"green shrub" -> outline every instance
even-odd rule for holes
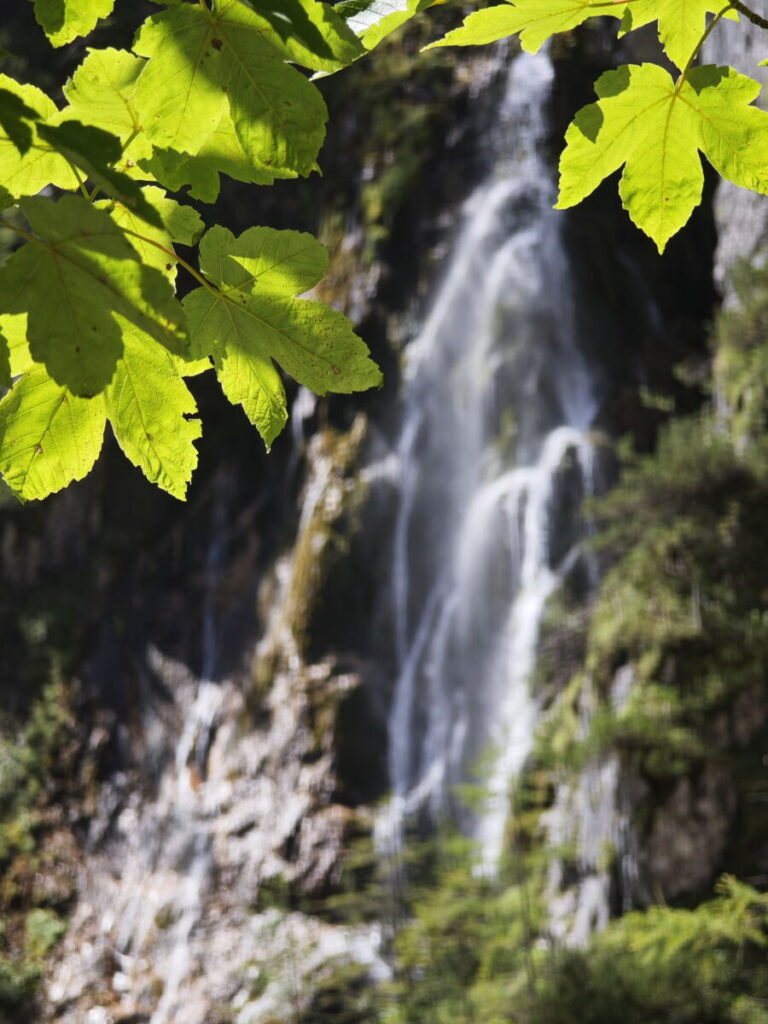
[[[730,877],[720,883],[718,897],[690,910],[655,907],[626,915],[597,936],[588,950],[566,950],[553,957],[540,982],[535,999],[524,1016],[510,1018],[526,1024],[626,1024],[738,1024],[749,1020],[762,1024],[768,1020],[768,964],[765,953],[768,942],[768,897]]]
[[[28,913],[25,923],[26,950],[29,957],[43,959],[66,932],[67,924],[54,911],[44,908],[35,908]]]

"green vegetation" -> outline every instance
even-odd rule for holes
[[[414,906],[414,920],[404,928],[398,940],[399,979],[379,1020],[412,1024],[548,1024],[616,1024],[618,1018],[630,1024],[764,1024],[768,1019],[768,969],[764,955],[768,940],[768,897],[731,878],[723,878],[716,897],[691,910],[659,907],[626,915],[593,939],[587,950],[556,950],[548,945],[541,915],[532,914],[523,887],[505,887],[476,878],[466,862],[462,867],[441,875],[439,888]]]
[[[691,910],[658,906],[625,915],[593,938],[587,949],[563,949],[552,946],[547,935],[543,885],[537,889],[533,874],[517,884],[509,880],[510,864],[498,879],[477,874],[472,847],[463,840],[443,836],[440,842],[420,848],[432,871],[410,887],[410,914],[395,938],[395,980],[373,991],[360,968],[342,964],[321,983],[301,1024],[338,1020],[358,1024],[481,1024],[616,1024],[618,1012],[627,1024],[764,1024],[768,1019],[768,896],[728,875],[719,882],[715,896]]]
[[[33,704],[25,725],[15,734],[9,721],[4,722],[0,750],[0,1023],[15,1020],[34,996],[46,956],[66,931],[66,923],[62,916],[70,896],[69,883],[57,877],[56,872],[66,871],[66,865],[55,863],[55,851],[45,849],[45,840],[53,834],[47,811],[60,771],[65,770],[66,757],[73,749],[73,723],[63,684],[53,681],[45,687],[42,694]],[[35,879],[46,874],[49,884],[41,887]]]
[[[318,393],[359,391],[381,384],[381,373],[345,318],[318,301],[294,298],[317,283],[327,267],[321,248],[311,236],[251,227],[238,238],[216,224],[208,230],[188,200],[215,203],[223,175],[260,186],[314,172],[328,116],[323,97],[305,72],[329,75],[355,62],[423,8],[429,0],[401,0],[393,5],[361,0],[332,5],[315,0],[281,3],[277,11],[257,0],[158,0],[163,9],[143,22],[130,49],[90,49],[65,85],[62,109],[38,88],[0,74],[0,229],[16,237],[20,246],[0,266],[0,385],[10,389],[0,403],[0,473],[20,499],[41,498],[88,474],[99,455],[108,421],[124,453],[154,484],[183,499],[195,467],[202,425],[185,379],[213,368],[228,399],[243,409],[268,446],[287,421],[287,399],[278,368]],[[476,44],[519,33],[524,47],[535,51],[551,36],[610,13],[624,34],[655,21],[667,58],[681,70],[675,81],[660,64],[626,65],[604,74],[595,85],[599,101],[580,110],[568,131],[561,161],[559,208],[574,206],[621,166],[620,195],[629,215],[662,249],[701,201],[704,178],[700,153],[728,180],[767,193],[768,114],[754,105],[760,85],[730,68],[693,65],[705,40],[721,18],[741,15],[764,28],[768,23],[737,0],[721,8],[708,0],[583,0],[518,0],[476,12],[434,46]],[[395,111],[386,126],[386,159],[364,169],[376,176],[362,188],[363,218],[375,239],[383,237],[423,166],[437,123],[427,105]],[[53,46],[71,45],[113,12],[114,0],[54,5],[37,0],[35,14]],[[198,287],[181,304],[178,298],[193,280]],[[176,251],[179,245],[193,250],[189,260]]]
[[[295,65],[323,74],[336,71],[361,55],[365,48],[333,7],[311,0],[276,14],[240,0],[218,0],[214,3],[176,3],[146,20],[129,50],[91,49],[64,88],[67,105],[60,111],[42,91],[0,75],[0,165],[5,227],[25,242],[1,266],[0,382],[12,388],[0,405],[0,472],[20,498],[40,498],[87,474],[97,458],[108,420],[124,453],[153,483],[183,498],[198,457],[194,443],[201,431],[196,405],[182,378],[214,367],[226,396],[242,406],[268,446],[287,420],[286,397],[276,364],[319,393],[365,389],[379,383],[380,374],[345,318],[321,303],[291,298],[315,285],[325,270],[325,253],[311,236],[253,228],[236,238],[216,225],[202,237],[199,269],[176,253],[174,245],[195,246],[205,226],[195,210],[170,199],[165,192],[189,186],[191,197],[210,203],[218,197],[220,172],[259,185],[312,172],[324,137],[327,114],[320,92]],[[84,12],[37,5],[37,17],[54,45],[62,45],[91,30],[115,5],[107,1]],[[200,286],[181,305],[175,295],[179,266]],[[35,195],[49,184],[72,193],[57,199]]]
[[[728,876],[720,882],[717,897],[692,910],[657,907],[624,916],[595,938],[589,950],[562,951],[551,959],[542,972],[528,1010],[509,1019],[528,1024],[569,1024],[577,1018],[587,1024],[615,1024],[618,1012],[625,1024],[764,1024],[768,1019],[768,970],[764,953],[768,940],[768,897]]]
[[[0,863],[6,863],[17,854],[30,854],[36,846],[34,834],[39,821],[37,810],[51,776],[61,746],[72,726],[71,715],[67,707],[64,687],[59,683],[50,683],[32,707],[29,718],[17,737],[0,739]]]
[[[512,0],[471,13],[463,25],[432,46],[484,44],[517,33],[524,49],[535,52],[554,34],[571,30],[593,17],[612,16],[620,20],[621,35],[655,22],[667,58],[680,72],[675,79],[659,64],[623,65],[602,75],[595,84],[598,101],[580,109],[567,131],[560,163],[560,191],[557,205],[561,210],[578,204],[607,177],[623,167],[619,188],[622,203],[633,222],[655,241],[660,253],[702,200],[704,176],[699,153],[703,154],[720,175],[742,186],[767,194],[768,115],[752,105],[760,90],[759,83],[727,67],[693,66],[708,36],[722,17],[738,18],[737,11],[761,27],[768,28],[768,22],[738,0],[723,5],[710,0],[635,0],[627,5],[596,0]]]
[[[640,752],[644,769],[651,775],[680,773],[707,756],[713,739],[707,726],[718,711],[728,708],[736,697],[762,684],[768,659],[768,615],[765,610],[768,545],[763,524],[768,498],[768,441],[762,428],[767,411],[764,363],[768,349],[761,326],[768,315],[765,276],[741,270],[743,310],[724,313],[716,327],[713,390],[716,400],[695,416],[671,421],[660,433],[655,453],[647,456],[628,455],[619,485],[593,506],[602,523],[601,546],[614,554],[615,562],[605,578],[589,624],[584,676],[596,684],[603,700],[581,755],[610,746]],[[616,704],[609,693],[617,668],[630,663],[636,681],[626,701]],[[567,694],[572,704],[579,697],[578,681]],[[567,699],[560,710],[567,716]]]
[[[358,965],[345,963],[341,963],[323,977],[314,992],[309,1005],[296,1019],[296,1024],[372,1024],[376,1019],[377,996],[371,988],[366,969]]]
[[[477,871],[475,847],[459,837],[443,835],[433,846],[427,867],[409,888],[411,917],[396,937],[396,978],[386,997],[388,1004],[384,1020],[405,1024],[483,1021],[493,1024],[508,1020],[512,1002],[529,984],[535,952],[534,941],[545,925],[542,880],[521,847],[517,844],[515,861],[508,864],[498,879]]]

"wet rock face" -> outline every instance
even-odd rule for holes
[[[268,923],[294,900],[330,891],[340,868],[340,856],[354,812],[332,801],[334,785],[329,742],[313,733],[310,694],[319,687],[346,689],[356,682],[349,677],[333,679],[328,665],[277,676],[266,702],[270,728],[244,730],[248,716],[242,691],[234,682],[201,685],[195,680],[169,679],[179,717],[175,760],[165,766],[155,798],[142,797],[135,777],[109,781],[102,789],[102,806],[91,826],[93,841],[80,873],[78,901],[47,987],[49,1012],[58,1020],[80,1022],[95,1008],[107,1010],[110,1020],[122,1020],[125,1014],[144,1014],[147,1019],[207,1024],[217,1007],[230,1006],[258,962],[266,970],[259,939]],[[249,1000],[241,994],[238,1001],[244,1013]],[[242,1020],[260,1020],[250,1009]],[[376,960],[374,936],[369,957]]]
[[[219,624],[241,567],[218,551],[214,530],[203,619],[203,673],[197,673],[153,645],[146,651],[147,667],[163,700],[145,700],[122,745],[131,755],[104,780],[90,821],[69,930],[56,955],[46,989],[47,1016],[65,1022],[143,1020],[207,1024],[237,1007],[237,1021],[256,1022],[273,1010],[289,969],[269,963],[288,957],[285,949],[317,946],[310,964],[316,974],[350,948],[365,969],[380,970],[377,929],[342,930],[287,912],[305,900],[322,898],[337,886],[349,831],[367,827],[351,807],[382,784],[381,757],[369,732],[365,750],[354,738],[375,720],[360,673],[330,657],[308,662],[308,632],[317,592],[344,543],[355,501],[354,456],[362,438],[363,422],[348,436],[318,435],[308,450],[309,470],[298,537],[290,555],[277,564],[272,585],[264,588],[269,611],[258,645],[252,623],[250,644],[232,671],[218,657]],[[296,977],[311,969],[309,961],[292,969]],[[264,953],[266,931],[271,953]],[[115,721],[116,734],[127,727]]]
[[[651,831],[643,846],[643,861],[650,889],[655,899],[674,899],[684,894],[703,892],[712,884],[720,867],[731,829],[736,808],[736,797],[731,776],[726,768],[708,763],[698,774],[684,777],[677,782],[670,797],[656,810]]]

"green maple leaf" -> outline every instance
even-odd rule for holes
[[[37,111],[24,102],[20,95],[5,88],[0,88],[0,125],[5,135],[13,144],[22,156],[31,148],[33,140],[32,127],[29,122],[35,122],[39,120],[39,115]]]
[[[603,179],[624,166],[618,191],[632,220],[658,244],[659,252],[686,221],[702,196],[703,174],[699,153],[703,152],[718,172],[736,183],[763,192],[768,191],[768,114],[749,104],[759,92],[759,84],[730,69],[707,66],[693,70],[677,88],[667,72],[655,64],[623,66],[601,76],[595,86],[599,101],[580,109],[566,134],[566,146],[560,160],[560,191],[557,207],[562,209],[575,205],[592,192]]]
[[[24,152],[20,152],[16,141],[3,126],[0,135],[0,186],[12,196],[34,195],[50,183],[64,189],[78,188],[77,178],[67,161],[38,136],[38,123],[30,123],[32,138],[30,147]],[[56,106],[41,90],[29,85],[21,85],[7,75],[0,75],[0,87],[7,93],[17,97],[27,110],[33,111],[39,122],[44,122],[58,113]]]
[[[19,379],[0,403],[0,471],[13,491],[25,500],[42,498],[85,476],[92,469],[102,445],[105,421],[104,401],[102,395],[92,399],[77,398],[52,379],[42,366],[34,366]]]
[[[717,172],[722,176],[740,186],[764,194],[768,193],[768,113],[752,104],[761,92],[761,84],[729,67],[705,65],[691,69],[681,95],[697,114],[700,134],[700,148]]]
[[[519,0],[515,3],[508,2],[471,13],[461,26],[425,48],[453,45],[482,45],[519,32],[522,48],[529,52],[536,52],[552,35],[575,28],[591,17],[608,15],[621,18],[624,10],[622,6],[608,4],[603,0]]]
[[[342,0],[334,8],[335,12],[345,20],[350,29],[358,35],[367,51],[374,49],[382,40],[416,15],[433,4],[436,0]]]
[[[77,395],[94,395],[108,384],[123,350],[120,327],[113,314],[118,314],[171,350],[184,352],[183,318],[169,281],[158,271],[141,263],[141,258],[109,215],[78,196],[64,196],[56,202],[42,198],[24,199],[20,205],[32,229],[31,241],[15,252],[0,269],[0,286],[3,290],[5,311],[12,313],[28,312],[28,335],[33,359],[45,363],[51,377]]]
[[[107,210],[115,223],[128,232],[130,243],[139,255],[143,263],[156,269],[174,283],[177,275],[177,264],[174,259],[173,242],[189,246],[196,244],[204,229],[204,225],[197,211],[170,198],[159,188],[148,186],[142,190],[144,201],[155,211],[160,227],[148,225],[141,216],[126,206],[100,202],[99,207]]]
[[[653,0],[635,0],[626,8],[622,21],[622,34],[657,20],[660,39],[669,58],[682,70],[694,55],[700,44],[706,26],[707,14],[718,14],[726,5],[720,0]],[[738,12],[732,11],[724,16],[738,20]]]
[[[140,117],[154,145],[175,149],[193,154],[216,127],[228,103],[224,90],[229,70],[221,58],[221,47],[212,45],[216,35],[209,13],[196,5],[185,4],[162,12],[150,18],[143,24],[134,46],[136,53],[149,59],[140,76],[135,95]]]
[[[120,319],[125,352],[105,393],[93,399],[79,399],[51,379],[44,368],[32,360],[26,337],[27,316],[0,316],[0,327],[10,338],[10,365],[13,376],[24,375],[15,383],[6,403],[0,403],[0,469],[10,486],[23,499],[42,498],[87,474],[97,455],[107,420],[125,456],[144,473],[148,480],[182,500],[198,459],[195,442],[201,435],[202,427],[197,415],[196,403],[181,377],[208,369],[211,363],[189,364],[163,349],[128,322]],[[52,420],[47,426],[37,419],[35,408],[41,400]],[[31,434],[24,435],[25,421],[31,423]]]
[[[271,0],[267,3],[262,0],[243,0],[244,5],[250,9],[256,20],[248,18],[248,25],[260,24],[264,29],[269,29],[273,39],[277,38],[287,59],[312,70],[329,72],[341,69],[364,54],[365,48],[334,5],[316,0]],[[236,16],[238,3],[232,3],[231,13]]]
[[[142,161],[142,165],[170,190],[177,191],[185,185],[190,185],[190,195],[206,202],[214,202],[218,196],[220,188],[220,173],[224,173],[239,181],[258,184],[272,184],[276,177],[275,171],[261,166],[246,155],[235,129],[228,109],[223,111],[219,122],[194,155],[156,147],[152,159]],[[284,167],[280,173],[281,178],[297,177],[299,173]]]
[[[61,46],[80,36],[88,34],[96,25],[99,19],[106,17],[112,12],[115,0],[34,0],[34,10],[36,19],[54,46]]]
[[[5,336],[8,347],[11,377],[16,377],[28,371],[34,364],[29,353],[29,348],[27,340],[27,316],[23,314],[15,315],[5,314],[0,316],[0,332]]]
[[[126,51],[109,48],[101,50],[89,50],[86,57],[64,88],[64,93],[70,105],[61,112],[61,118],[75,118],[82,122],[118,135],[123,149],[122,157],[116,165],[118,170],[137,176],[136,163],[152,155],[152,147],[138,113],[135,95],[138,77],[147,62]]]
[[[8,340],[0,331],[0,387],[10,387],[11,381],[11,372],[10,349]]]
[[[216,372],[224,394],[232,404],[242,406],[249,420],[259,431],[268,450],[284,428],[288,417],[286,395],[280,375],[272,361],[264,357],[250,341],[247,326],[239,318],[226,323],[221,319],[209,328],[216,331],[217,340],[221,342],[220,351],[214,361]]]
[[[42,124],[38,126],[38,134],[67,159],[69,163],[81,169],[92,184],[138,214],[146,221],[157,226],[163,225],[157,213],[145,199],[138,183],[114,167],[122,158],[122,146],[118,137],[100,128],[90,125],[83,125],[79,121],[67,120],[54,125]]]
[[[17,378],[38,366],[32,358],[27,337],[27,325],[28,319],[26,314],[2,314],[0,318],[0,330],[5,336],[8,342],[10,359],[11,378]]]
[[[309,234],[252,227],[237,239],[225,228],[214,227],[204,236],[200,248],[202,270],[220,287],[218,294],[200,287],[184,299],[194,355],[212,354],[221,385],[231,401],[241,404],[269,446],[286,421],[285,395],[275,362],[302,384],[321,395],[329,391],[348,393],[380,384],[381,375],[363,342],[355,335],[347,318],[321,303],[295,297],[317,284],[327,267],[326,249]]]
[[[125,350],[114,377],[105,394],[107,415],[118,443],[128,459],[142,470],[148,480],[182,500],[197,463],[198,455],[194,442],[203,434],[199,418],[186,418],[197,414],[196,403],[184,382],[171,355],[128,323],[124,323],[123,337]]]
[[[207,143],[229,110],[236,135],[248,160],[278,176],[306,174],[315,168],[317,154],[323,139],[327,112],[320,93],[300,72],[285,63],[289,50],[241,0],[223,0],[214,11],[195,5],[175,6],[149,19],[141,29],[134,50],[150,60],[139,78],[136,97],[142,119],[155,146],[194,156]]]

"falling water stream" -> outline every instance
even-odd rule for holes
[[[391,587],[399,669],[390,716],[389,766],[392,798],[378,826],[382,844],[397,847],[406,817],[425,809],[435,818],[448,813],[479,839],[482,861],[491,871],[501,855],[510,786],[531,751],[539,704],[531,684],[540,626],[547,602],[580,555],[579,499],[591,491],[593,454],[589,434],[597,403],[590,369],[579,351],[568,268],[562,244],[551,170],[544,156],[552,68],[548,56],[522,54],[513,61],[500,111],[492,171],[468,199],[444,276],[422,329],[409,350],[398,451],[400,484]],[[470,816],[453,797],[456,785],[476,777],[486,793],[483,810]]]

